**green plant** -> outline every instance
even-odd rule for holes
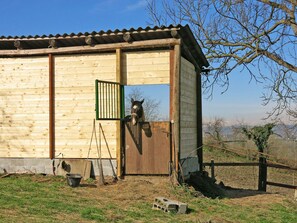
[[[248,127],[243,127],[242,130],[245,135],[255,143],[258,149],[258,151],[263,153],[265,149],[267,149],[268,144],[268,140],[269,138],[273,133],[272,129],[276,126],[275,125],[274,123],[269,123],[262,126],[256,126],[250,129],[246,128]]]

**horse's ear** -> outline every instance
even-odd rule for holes
[[[133,104],[134,103],[134,99],[132,97],[131,99],[131,103]]]
[[[141,101],[140,102],[142,105],[144,101],[144,99]]]

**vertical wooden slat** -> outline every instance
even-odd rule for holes
[[[110,100],[109,98],[110,102],[110,115],[111,117],[115,117],[114,114],[114,109],[113,100],[114,96],[113,91],[114,86],[112,83],[110,86]]]
[[[96,116],[96,120],[100,119],[99,118],[99,101],[98,96],[99,98],[99,93],[98,88],[99,90],[98,85],[99,83],[97,79],[95,81],[95,99],[96,101],[95,106]]]
[[[107,85],[106,91],[107,93],[106,92],[107,97],[106,98],[107,108],[106,112],[107,114],[107,118],[110,118],[110,105],[111,107],[110,98],[110,90],[109,92],[110,85],[108,82]]]
[[[107,109],[107,98],[106,85],[108,84],[104,83],[102,84],[104,84],[103,87],[103,99],[104,103],[103,112],[104,113],[103,116],[104,118],[108,118],[106,116],[107,111],[106,113]]]
[[[49,59],[49,157],[50,159],[54,159],[55,157],[55,85],[54,80],[55,82],[54,73],[54,58],[52,54],[50,54],[48,55]]]

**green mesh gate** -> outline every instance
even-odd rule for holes
[[[96,120],[119,120],[123,118],[124,114],[124,88],[121,84],[114,82],[103,81],[99,80],[95,80],[95,84],[96,98],[95,96],[96,103],[95,107],[96,115]]]

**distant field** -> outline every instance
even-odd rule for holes
[[[208,145],[212,145],[215,147],[224,149],[224,148],[228,150],[233,151],[243,157],[247,157],[251,160],[257,158],[257,148],[253,141],[248,139],[241,134],[232,134],[231,130],[227,131],[222,131],[221,136],[221,142],[219,142],[215,139],[209,135],[205,135],[203,140],[204,144]],[[269,138],[268,145],[268,149],[265,153],[271,161],[272,161],[297,167],[297,139],[294,140],[290,139],[282,138],[277,135],[273,135]]]

